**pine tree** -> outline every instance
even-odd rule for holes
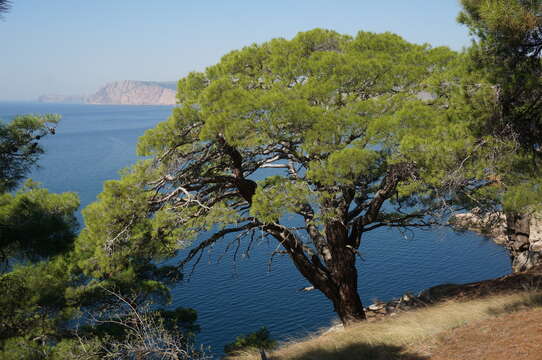
[[[173,251],[180,243],[197,239],[196,245],[179,267],[199,257],[202,251],[221,239],[236,236],[250,243],[261,237],[274,239],[306,279],[329,298],[344,324],[366,319],[358,291],[358,278],[355,264],[361,240],[376,228],[429,226],[429,216],[449,194],[441,191],[449,175],[468,154],[473,142],[466,125],[454,124],[431,103],[431,94],[424,90],[424,81],[447,68],[458,56],[449,49],[410,44],[396,35],[361,32],[354,38],[331,31],[317,29],[297,35],[293,40],[277,39],[229,53],[217,64],[201,72],[195,72],[180,80],[178,90],[179,103],[170,118],[145,134],[138,144],[139,155],[146,157],[119,181],[107,184],[98,204],[86,211],[85,243],[99,244],[100,252],[88,257],[88,265],[112,270],[117,259],[130,259],[130,255],[148,249],[165,253]]]

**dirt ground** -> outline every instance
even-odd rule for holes
[[[515,313],[503,315],[496,318],[479,322],[456,328],[441,334],[435,342],[411,350],[413,350],[424,358],[436,360],[542,360],[542,309],[526,310]]]

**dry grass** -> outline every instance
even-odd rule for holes
[[[542,360],[542,307],[507,314],[477,322],[441,333],[435,341],[422,343],[417,349],[417,353],[430,355],[430,360],[450,360],[454,359],[469,360]]]
[[[321,333],[299,341],[287,343],[277,350],[268,355],[270,359],[322,360],[357,359],[398,359],[419,360],[429,358],[418,350],[426,343],[436,343],[443,332],[471,323],[485,320],[527,308],[542,306],[542,292],[530,292],[494,296],[463,302],[451,301],[414,311],[407,312],[375,322],[362,323],[341,331],[336,331],[325,334]],[[236,359],[256,360],[261,358],[258,353],[246,353],[241,355]]]

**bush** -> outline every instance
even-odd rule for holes
[[[229,355],[232,355],[241,351],[246,350],[257,349],[270,350],[276,347],[276,341],[271,338],[269,332],[266,327],[261,327],[260,329],[254,332],[244,335],[237,337],[235,341],[224,346],[224,352]]]

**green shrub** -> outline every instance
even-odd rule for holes
[[[266,327],[261,327],[260,329],[254,332],[244,335],[237,337],[235,341],[224,346],[224,352],[229,355],[232,355],[239,352],[243,350],[257,349],[270,350],[276,347],[277,342],[270,337],[270,334]]]

